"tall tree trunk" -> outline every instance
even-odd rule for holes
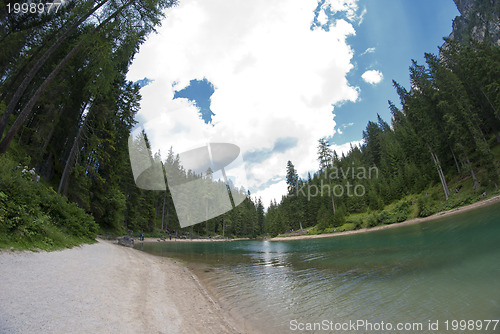
[[[16,135],[26,118],[30,115],[33,108],[39,98],[44,91],[52,82],[60,71],[69,61],[84,45],[87,39],[82,39],[61,61],[54,69],[39,87],[31,98],[24,107],[14,123],[9,130],[7,134],[0,143],[0,154],[5,153],[13,138]],[[115,17],[124,9],[134,1],[130,0],[124,4],[98,26],[89,34],[93,35],[99,31],[110,21]]]
[[[31,69],[26,75],[9,102],[0,121],[0,138],[2,137],[8,122],[8,120],[28,86],[34,78],[36,74],[49,58],[56,50],[69,36],[76,28],[93,14],[109,0],[104,0],[93,8],[79,20],[72,25],[53,43],[35,63]]]
[[[493,109],[494,113],[499,120],[500,118],[500,114],[496,109],[487,95],[480,86],[480,89],[482,93],[486,98],[488,102],[492,109]]]
[[[473,189],[477,189],[479,187],[479,183],[476,176],[472,165],[468,157],[467,158],[467,162],[469,166],[474,185],[473,184]]]
[[[332,192],[331,197],[332,201],[333,215],[335,216],[336,211],[335,207],[334,194],[333,189]],[[328,173],[328,169],[326,169],[327,173],[327,177],[329,181],[329,185],[331,186],[331,180]]]
[[[451,152],[455,163],[456,165],[457,170],[459,174],[461,174],[461,170],[457,159],[453,149],[450,145],[449,147]]]
[[[431,145],[427,144],[429,150],[432,158],[437,169],[442,185],[445,195],[446,201],[448,201],[449,197],[449,188],[448,188],[444,174],[438,158],[436,154],[432,151],[430,146]]]
[[[332,192],[332,197],[331,195],[332,201],[333,214],[334,216],[336,212],[335,208],[335,204],[333,190]]]
[[[89,110],[81,127],[80,127],[76,136],[74,139],[73,144],[65,165],[60,181],[57,193],[59,194],[66,195],[68,186],[68,179],[72,169],[78,157],[79,149],[79,144],[82,137],[87,128],[90,117],[91,109]]]

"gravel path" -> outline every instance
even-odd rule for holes
[[[215,333],[244,333],[236,328],[240,327],[206,292],[189,270],[167,259],[151,255],[104,241],[93,244],[55,252],[0,252],[0,333]]]

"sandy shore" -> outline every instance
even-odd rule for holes
[[[356,230],[343,232],[332,233],[317,235],[304,235],[284,237],[277,237],[268,240],[272,241],[283,241],[307,239],[311,239],[332,237],[336,237],[369,232],[400,227],[402,226],[416,224],[462,213],[468,211],[500,202],[500,196],[496,196],[488,199],[465,206],[446,211],[440,212],[424,218],[417,218],[399,223]]]
[[[236,321],[212,299],[193,274],[186,268],[168,259],[155,256],[100,240],[98,243],[55,252],[0,252],[0,333],[215,333],[247,333],[246,329]]]

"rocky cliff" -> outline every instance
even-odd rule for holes
[[[453,30],[449,38],[462,42],[466,42],[471,39],[482,41],[500,46],[500,1],[496,0],[454,0],[461,15],[455,18],[453,22]]]

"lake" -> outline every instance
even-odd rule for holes
[[[179,259],[192,269],[209,290],[232,314],[241,315],[249,326],[264,333],[287,333],[304,329],[306,333],[345,332],[447,332],[479,332],[492,332],[494,325],[499,332],[500,325],[486,320],[500,320],[500,203],[487,207],[424,223],[365,233],[328,238],[278,242],[268,241],[245,241],[200,243],[178,242],[146,243],[142,249],[153,254]]]

